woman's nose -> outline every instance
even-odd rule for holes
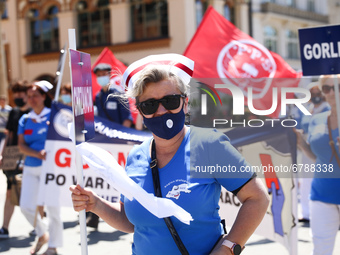
[[[155,117],[160,116],[168,112],[168,111],[160,102],[157,110],[154,115]]]

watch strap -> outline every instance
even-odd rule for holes
[[[228,247],[231,251],[233,255],[237,255],[241,253],[245,247],[244,246],[242,247],[238,244],[226,239],[226,241],[225,239],[222,243],[222,245]],[[240,252],[237,254],[235,254],[234,251],[235,246],[239,246],[240,248],[237,249],[240,249],[241,248],[241,250],[237,250]]]

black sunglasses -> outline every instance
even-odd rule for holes
[[[334,86],[327,85],[323,85],[322,87],[322,91],[324,94],[328,94],[331,90],[335,91],[335,90]]]
[[[157,111],[160,102],[163,105],[165,109],[169,110],[173,110],[177,109],[180,105],[180,99],[186,97],[186,95],[176,94],[172,95],[167,95],[160,99],[149,99],[145,101],[137,103],[136,105],[139,110],[144,114],[147,115],[153,114]]]

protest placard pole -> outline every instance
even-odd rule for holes
[[[85,210],[83,210],[79,212],[79,221],[81,240],[81,254],[83,255],[88,255],[87,242],[86,217]],[[81,155],[76,151],[76,162],[77,180],[77,184],[78,184],[82,187],[84,187],[83,178],[83,167]],[[68,29],[69,44],[69,48],[75,50],[76,50],[76,42],[75,29]],[[72,108],[73,112],[74,113],[77,106],[75,101],[73,100],[74,98],[73,93],[73,88],[72,90]],[[76,146],[76,138],[75,119],[75,115],[73,114],[73,121],[74,133],[75,140],[74,142]],[[70,58],[70,67],[71,83],[72,89],[73,87],[72,77],[71,60],[71,56]]]
[[[58,79],[57,85],[55,93],[55,96],[53,101],[58,101],[59,97],[61,84],[63,75],[65,62],[67,53],[66,48],[66,43],[63,49],[61,49],[62,56],[60,62],[61,60],[61,67],[59,72],[61,73],[57,74],[59,76]]]

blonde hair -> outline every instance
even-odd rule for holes
[[[173,66],[153,65],[149,65],[143,69],[139,77],[135,82],[133,88],[128,90],[127,92],[127,96],[130,97],[135,97],[136,99],[143,94],[145,87],[150,83],[156,83],[161,81],[166,80],[174,81],[177,87],[183,95],[188,93],[189,85],[184,83],[181,78],[171,72],[171,67]]]
[[[128,105],[129,103],[129,98],[136,98],[135,103],[139,103],[138,97],[142,95],[146,86],[150,83],[156,83],[161,81],[166,80],[174,81],[177,87],[183,95],[188,95],[190,86],[188,84],[184,84],[183,80],[179,77],[171,72],[171,66],[155,65],[149,65],[143,69],[139,77],[135,82],[133,88],[129,88],[125,93],[112,93],[107,97],[116,97],[123,104],[126,109],[129,109]]]
[[[330,79],[331,79],[335,76],[333,75],[321,75],[319,78],[319,82],[318,80],[319,86],[319,88],[322,92],[322,87],[325,80]],[[337,77],[339,81],[337,82],[340,82],[340,74],[337,74],[336,77]]]

